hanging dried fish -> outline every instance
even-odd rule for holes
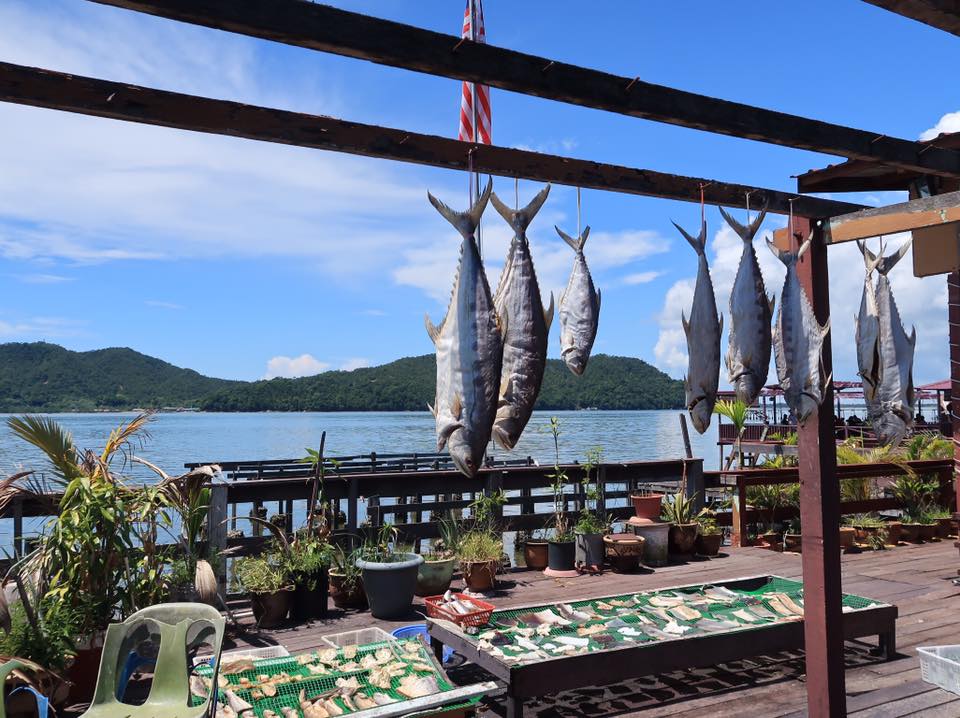
[[[576,375],[582,375],[586,367],[597,334],[601,301],[601,293],[595,287],[583,251],[590,229],[588,225],[577,239],[572,238],[557,227],[555,228],[559,235],[576,253],[568,283],[559,300],[561,356],[568,368]]]

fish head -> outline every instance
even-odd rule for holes
[[[471,478],[475,477],[479,469],[482,465],[486,446],[486,442],[476,441],[472,443],[464,431],[460,430],[453,433],[447,442],[447,449],[458,471]]]
[[[566,365],[574,374],[578,376],[582,375],[585,370],[589,354],[582,351],[576,347],[568,347],[562,351],[562,357]]]
[[[709,427],[712,417],[715,399],[711,402],[705,393],[701,393],[689,399],[688,400],[688,411],[691,421],[698,433],[704,434]]]
[[[765,379],[748,370],[739,375],[734,382],[734,387],[737,398],[745,403],[749,406],[755,402],[761,391],[764,387]]]
[[[910,422],[904,416],[902,411],[898,410],[884,411],[872,418],[872,426],[880,444],[884,446],[897,446],[908,433]]]

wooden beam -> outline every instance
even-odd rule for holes
[[[871,4],[903,16],[931,26],[955,35],[960,36],[960,2],[956,0],[864,0]]]
[[[823,153],[878,162],[933,174],[960,177],[960,153],[952,150],[926,147],[921,143],[724,100],[560,62],[318,4],[294,0],[92,0],[105,4],[217,29],[430,74],[489,85],[498,88],[655,121]]]
[[[832,217],[826,224],[826,240],[830,243],[837,243],[880,236],[917,229],[942,225],[960,221],[960,190],[943,194],[911,200],[907,202],[876,208],[865,209],[853,213]]]
[[[61,110],[114,119],[401,161],[466,171],[471,153],[473,170],[500,176],[517,177],[572,186],[694,202],[699,202],[701,185],[706,203],[744,208],[748,192],[754,209],[766,198],[770,212],[789,214],[792,199],[794,212],[821,218],[861,209],[859,205],[700,178],[682,176],[508,148],[467,143],[451,139],[313,115],[193,96],[0,62],[0,101]]]

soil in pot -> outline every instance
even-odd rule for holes
[[[676,554],[687,555],[693,553],[699,528],[699,524],[695,523],[689,524],[671,524],[669,531],[669,544],[668,549],[670,554]]]
[[[922,541],[933,541],[937,535],[937,524],[920,524],[919,530],[919,534]]]
[[[839,528],[839,544],[841,549],[849,549],[854,546],[856,538],[856,530],[852,527],[845,526]]]
[[[415,595],[422,597],[439,595],[444,593],[449,589],[457,562],[455,558],[448,559],[426,560],[419,566],[416,581]]]
[[[575,563],[578,568],[598,573],[602,572],[605,556],[605,551],[602,534],[579,534],[575,534]]]
[[[696,543],[696,549],[697,553],[704,556],[713,557],[718,556],[723,540],[723,533],[715,533],[713,534],[701,534],[697,536]]]
[[[389,619],[407,616],[411,612],[419,567],[423,562],[423,557],[413,553],[405,553],[397,556],[400,560],[382,562],[359,559],[355,564],[362,570],[364,587],[370,606],[371,614],[377,619]]]
[[[258,628],[273,628],[278,626],[285,620],[290,609],[292,595],[293,591],[292,586],[272,593],[254,593],[250,595],[252,610]]]
[[[368,604],[362,581],[359,578],[349,586],[344,587],[345,575],[330,571],[329,576],[329,592],[335,606],[342,609],[365,609]]]
[[[476,593],[482,593],[490,590],[494,587],[495,581],[495,576],[499,567],[499,559],[491,559],[484,561],[461,561],[460,567],[465,584],[470,591]]]
[[[542,570],[546,568],[548,564],[548,542],[544,541],[526,541],[524,545],[524,559],[527,569]]]
[[[553,571],[571,571],[575,569],[575,558],[576,554],[574,541],[548,541],[548,568]]]
[[[786,533],[784,536],[784,550],[787,550],[796,552],[800,552],[802,548],[802,543],[801,534],[796,534]]]
[[[648,495],[631,495],[630,498],[637,518],[649,520],[655,522],[659,521],[661,513],[664,494],[650,494]]]
[[[308,621],[315,618],[326,618],[328,610],[329,580],[327,570],[324,568],[312,577],[302,579],[295,584],[291,604],[290,615],[293,620],[300,621]]]
[[[901,525],[901,538],[907,542],[916,543],[921,543],[920,524],[903,522]]]

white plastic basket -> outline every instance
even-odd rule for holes
[[[960,645],[950,645],[946,646],[938,646],[918,647],[917,651],[920,659],[921,675],[924,681],[956,694],[960,696]]]
[[[221,653],[221,663],[239,658],[250,658],[256,660],[261,659],[285,657],[290,655],[288,650],[283,645],[273,645],[257,648],[239,649]],[[205,656],[199,656],[194,659],[194,665],[198,665],[202,663],[208,663],[213,656],[207,655]]]
[[[323,636],[321,640],[331,647],[339,648],[352,645],[363,645],[397,640],[391,634],[377,627],[369,627],[367,628]]]

